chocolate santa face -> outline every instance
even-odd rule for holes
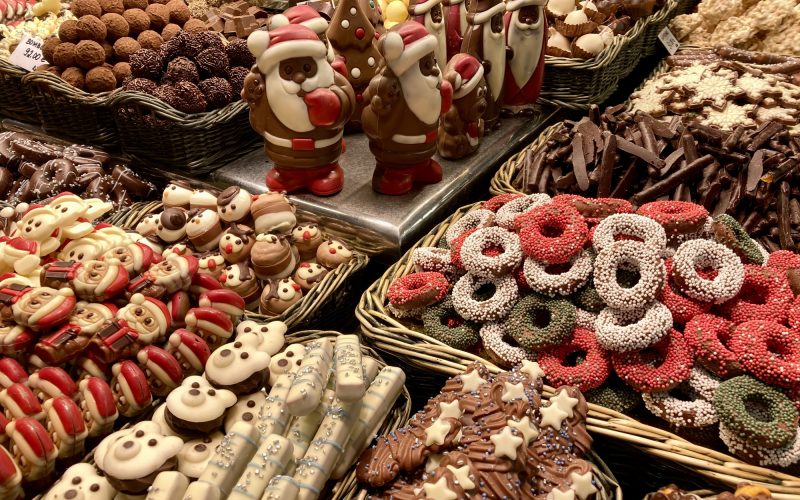
[[[21,296],[12,306],[14,319],[18,324],[26,326],[36,331],[50,328],[67,320],[76,302],[73,290],[66,288],[56,290],[45,287],[37,287]]]
[[[72,286],[79,298],[89,301],[100,302],[105,301],[118,295],[124,291],[129,279],[128,272],[119,262],[111,261],[90,260],[84,263],[77,271],[75,277],[72,281]]]
[[[298,267],[293,276],[294,281],[300,285],[304,292],[308,292],[324,278],[329,273],[328,269],[319,264],[315,263],[303,262]]]
[[[104,304],[82,301],[78,301],[68,322],[77,326],[81,329],[81,335],[90,335],[96,333],[102,326],[105,321],[113,318],[116,312],[116,307]]]
[[[150,344],[158,340],[165,335],[170,323],[168,310],[165,304],[157,299],[149,297],[145,297],[141,294],[134,294],[129,304],[119,310],[117,314],[117,318],[127,321],[129,327],[137,331],[139,335],[138,339],[141,344]]]
[[[298,254],[296,249],[290,244],[287,238],[282,237],[272,234],[259,234],[256,238],[256,242],[251,250],[251,261],[257,276],[261,279],[278,279],[290,276],[296,267]]]
[[[230,186],[220,193],[217,199],[217,211],[222,220],[228,222],[240,222],[246,220],[250,213],[250,207],[252,200],[252,195],[247,191],[236,186]]]
[[[90,500],[112,500],[117,493],[105,477],[99,475],[94,466],[88,463],[78,463],[68,468],[56,483],[44,496],[42,500],[75,500],[79,499]]]
[[[193,276],[196,272],[197,260],[192,256],[179,256],[172,253],[169,257],[155,265],[151,266],[146,275],[152,282],[165,288],[167,293],[173,293],[182,289],[187,289],[191,282]]]
[[[49,207],[39,207],[30,210],[21,217],[17,224],[17,228],[20,235],[28,240],[41,242],[51,237],[52,233],[58,228],[58,217],[56,211]]]
[[[310,223],[297,225],[292,231],[292,238],[295,246],[299,251],[301,259],[308,260],[314,258],[316,254],[316,250],[323,240],[323,235],[317,224]]]
[[[203,338],[190,331],[183,329],[179,329],[172,333],[166,346],[166,350],[171,353],[180,364],[184,376],[190,376],[204,371],[205,364],[211,353],[209,346]]]
[[[131,277],[136,276],[148,268],[149,268],[153,260],[153,251],[145,245],[137,243],[130,243],[130,244],[113,247],[102,255],[101,260],[111,261],[115,261],[122,265],[128,272]]]
[[[86,262],[90,260],[94,260],[99,259],[103,252],[104,247],[101,241],[97,238],[85,237],[81,239],[69,241],[58,254],[59,260],[65,261]]]
[[[187,221],[186,214],[183,210],[176,208],[167,208],[161,214],[159,218],[156,234],[163,241],[167,243],[174,243],[184,238],[186,234],[186,225]]]
[[[59,367],[45,367],[30,376],[29,381],[29,387],[42,402],[60,396],[66,396],[73,399],[77,394],[78,388],[74,381],[66,371]]]
[[[37,421],[29,417],[24,417],[11,422],[6,427],[6,432],[10,439],[10,452],[19,466],[20,471],[27,481],[34,481],[50,475],[54,469],[58,452],[44,427]]]
[[[201,212],[193,216],[189,221],[186,227],[186,234],[196,250],[201,252],[210,250],[216,248],[222,234],[222,227],[220,223],[220,218],[217,212],[209,210],[202,210]]]
[[[97,377],[89,377],[79,382],[79,405],[83,414],[84,422],[87,428],[88,436],[93,437],[107,434],[112,428],[119,415],[111,388],[105,380]]]
[[[176,181],[169,184],[164,190],[162,197],[162,201],[165,207],[189,208],[193,190],[186,184],[180,181]]]
[[[132,417],[141,413],[151,405],[152,401],[152,394],[150,391],[146,375],[133,361],[125,360],[117,363],[112,367],[113,377],[110,384],[117,408],[120,414],[127,417]]]
[[[147,346],[138,352],[137,359],[148,380],[148,384],[152,392],[157,396],[165,396],[173,389],[179,385],[183,378],[183,373],[180,365],[178,361],[172,354],[165,350],[155,346]]]
[[[231,227],[224,232],[219,242],[218,247],[221,255],[227,262],[234,263],[245,262],[250,256],[250,252],[255,242],[255,238],[252,236],[253,230],[245,226],[237,224]]]
[[[260,312],[265,315],[270,316],[277,316],[283,313],[293,304],[300,301],[302,297],[302,288],[290,278],[278,280],[270,280],[265,283],[260,302]]]
[[[36,341],[36,337],[31,331],[24,327],[12,323],[10,324],[0,324],[0,353],[10,356],[18,356],[27,352]]]
[[[65,396],[58,396],[45,402],[44,407],[46,414],[45,426],[51,437],[54,445],[57,449],[59,457],[64,458],[73,457],[84,452],[84,442],[88,434],[82,416],[80,409],[75,401]]]

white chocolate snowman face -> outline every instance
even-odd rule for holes
[[[274,385],[280,375],[291,371],[298,370],[306,351],[305,347],[301,344],[293,344],[286,347],[284,351],[272,357],[270,363],[270,375],[269,384]]]
[[[159,214],[149,214],[140,221],[135,228],[137,233],[143,236],[149,236],[155,234],[157,231]]]
[[[312,240],[316,238],[320,235],[319,227],[315,224],[307,224],[305,225],[297,225],[292,231],[292,236],[295,241],[299,241]]]
[[[249,267],[249,273],[250,279],[242,278],[242,269],[237,265],[233,265],[225,268],[224,273],[226,277],[224,284],[226,288],[235,288],[240,286],[251,280],[255,277],[254,271]]]
[[[88,463],[77,463],[66,470],[59,480],[44,496],[42,500],[112,500],[117,491],[112,487],[106,478],[98,474],[94,466]]]
[[[260,408],[265,404],[267,395],[264,391],[259,390],[251,394],[240,397],[236,404],[228,411],[225,417],[224,428],[226,432],[230,432],[234,424],[241,421],[254,424],[259,413]]]
[[[267,323],[259,323],[252,320],[246,320],[239,323],[236,328],[237,334],[237,338],[247,335],[254,335],[259,339],[258,350],[265,352],[271,356],[277,354],[283,347],[285,340],[285,334],[287,330],[286,324],[280,321],[274,321]]]
[[[234,405],[238,399],[232,391],[214,388],[207,380],[200,376],[195,376],[186,377],[179,387],[170,392],[166,402],[167,408],[171,414],[180,419],[189,422],[209,422],[222,416],[228,408]]]
[[[165,436],[161,434],[159,425],[151,421],[141,423],[125,431],[131,431],[122,435],[120,430],[104,439],[95,451],[95,460],[98,467],[108,476],[113,476],[120,480],[129,480],[142,478],[156,471],[166,462],[177,455],[183,445],[182,439],[174,436]]]
[[[216,205],[217,196],[211,192],[203,189],[194,190],[189,200],[190,208],[204,208],[215,207]]]
[[[223,256],[239,256],[254,244],[254,239],[250,236],[240,236],[233,233],[228,229],[223,234],[218,245],[220,252]],[[232,258],[231,261],[236,261],[237,262],[244,259]]]
[[[216,447],[220,444],[225,435],[220,432],[215,432],[210,435],[188,441],[184,445],[178,455],[178,471],[190,478],[198,478],[203,472],[215,452]]]
[[[193,190],[173,183],[170,183],[164,190],[162,197],[162,201],[165,206],[172,207],[185,207],[189,205]]]
[[[227,222],[234,222],[239,221],[247,217],[250,211],[250,207],[252,202],[252,195],[244,189],[239,189],[235,196],[227,203],[223,205],[218,205],[218,212],[221,218]]]
[[[258,350],[259,340],[256,336],[244,336],[242,339],[238,339],[234,342],[222,345],[213,352],[206,364],[206,376],[216,383],[226,386],[233,385],[246,380],[255,373],[265,370],[269,367],[270,355]]]
[[[173,208],[169,208],[160,214],[156,233],[161,240],[168,243],[176,242],[186,236],[186,214],[179,209]]]
[[[56,213],[51,207],[39,207],[29,211],[18,221],[17,226],[20,235],[28,240],[37,241],[41,242],[49,238],[58,227],[58,218]]]
[[[221,274],[225,266],[225,261],[221,254],[214,253],[200,257],[198,260],[198,273],[207,274],[214,276]]]
[[[86,205],[82,199],[75,195],[67,195],[58,198],[49,205],[55,212],[58,219],[59,225],[67,225],[74,222],[86,213]]]
[[[285,301],[291,301],[296,300],[297,296],[302,294],[301,288],[292,278],[285,278],[278,281],[275,286],[277,287],[277,295],[280,300]]]
[[[203,210],[203,211],[193,216],[186,225],[186,233],[189,238],[194,238],[202,235],[210,231],[220,227],[220,218],[217,212],[209,210]]]

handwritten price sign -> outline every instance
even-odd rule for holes
[[[41,51],[42,43],[41,39],[27,35],[23,35],[22,39],[10,57],[10,62],[27,70],[32,71],[38,67],[46,63]]]

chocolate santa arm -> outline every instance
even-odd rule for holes
[[[228,500],[247,500],[261,497],[272,478],[282,473],[292,458],[292,444],[284,437],[272,433],[264,439],[244,473],[240,478],[230,496]]]
[[[296,377],[292,384],[286,399],[287,406],[292,415],[301,416],[309,414],[319,403],[328,378],[332,362],[333,346],[329,339],[321,339],[310,344]]]

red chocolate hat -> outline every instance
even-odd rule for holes
[[[118,411],[115,402],[113,392],[107,382],[98,377],[90,377],[80,382],[79,387],[82,399],[87,402],[88,407],[97,411],[102,418],[116,418]]]
[[[234,320],[242,316],[244,313],[246,306],[244,299],[236,292],[230,289],[224,288],[216,290],[210,290],[200,295],[198,303],[202,307],[210,307],[221,311],[227,314]]]
[[[185,316],[192,306],[192,302],[189,294],[183,291],[178,291],[172,295],[167,305],[170,312],[172,327],[181,327],[185,326]]]
[[[454,98],[460,98],[470,93],[477,86],[484,74],[484,68],[480,61],[472,55],[465,53],[458,53],[448,63],[457,74],[456,80],[453,82]]]
[[[398,76],[403,74],[417,62],[430,53],[434,52],[438,45],[437,39],[421,24],[415,21],[408,21],[398,25],[385,33],[379,42],[379,46],[389,68]]]
[[[220,310],[209,307],[198,307],[190,310],[187,314],[185,319],[188,330],[195,332],[201,332],[202,334],[213,335],[219,338],[229,338],[233,331],[233,324],[229,316]]]
[[[76,384],[67,372],[61,368],[57,367],[45,367],[30,376],[29,381],[29,385],[31,389],[35,390],[42,401],[62,395],[72,398],[76,398],[78,389]]]
[[[132,361],[128,360],[124,360],[113,365],[112,370],[117,383],[120,387],[120,391],[131,404],[135,404],[138,408],[143,408],[149,405],[152,401],[152,395],[150,391],[145,373]]]
[[[58,396],[46,402],[47,415],[47,419],[51,421],[57,418],[61,427],[67,435],[78,437],[87,433],[81,410],[75,401],[68,397],[64,396]],[[53,421],[53,427],[57,429],[57,425]]]
[[[137,355],[137,359],[144,370],[148,370],[166,385],[176,387],[181,384],[183,378],[183,374],[179,363],[171,353],[159,347],[149,345],[140,350]]]
[[[47,462],[54,461],[57,456],[57,451],[46,429],[36,419],[29,417],[23,417],[10,422],[6,427],[6,432],[14,442],[14,443],[26,457],[35,457],[39,463],[34,463],[35,467]]]
[[[319,11],[308,5],[297,5],[286,10],[281,14],[277,14],[270,17],[269,26],[271,30],[290,24],[302,25],[312,30],[318,35],[326,32],[328,25],[328,21],[320,15]]]
[[[28,380],[28,373],[22,365],[16,360],[12,358],[5,357],[0,359],[0,387],[7,388],[16,383],[26,384]]]
[[[11,490],[18,486],[21,482],[22,476],[18,466],[6,447],[0,446],[0,489],[7,491]],[[5,425],[2,430],[4,433]]]
[[[199,373],[203,371],[206,363],[211,353],[210,349],[207,343],[203,338],[188,330],[184,329],[177,329],[169,338],[166,348],[169,352],[176,353],[176,356],[186,360],[191,366],[194,372]]]
[[[327,48],[314,31],[307,27],[299,24],[289,24],[277,28],[271,31],[256,31],[247,38],[247,45],[251,52],[256,58],[256,63],[261,73],[268,74],[275,65],[282,61],[290,58],[311,57],[317,60],[324,59],[327,54]]]
[[[164,333],[169,329],[171,322],[171,315],[169,310],[165,303],[158,299],[153,297],[147,297],[141,294],[133,294],[129,303],[139,305],[145,308],[156,318],[159,323],[160,328]],[[127,319],[123,317],[120,319]]]
[[[218,290],[223,288],[223,286],[218,279],[214,278],[212,275],[203,273],[197,273],[192,277],[192,281],[190,291],[196,295],[205,293],[211,290]]]
[[[38,419],[44,418],[44,413],[41,405],[39,401],[32,391],[27,386],[18,383],[12,385],[0,393],[0,402],[15,420],[24,417],[32,417]]]

